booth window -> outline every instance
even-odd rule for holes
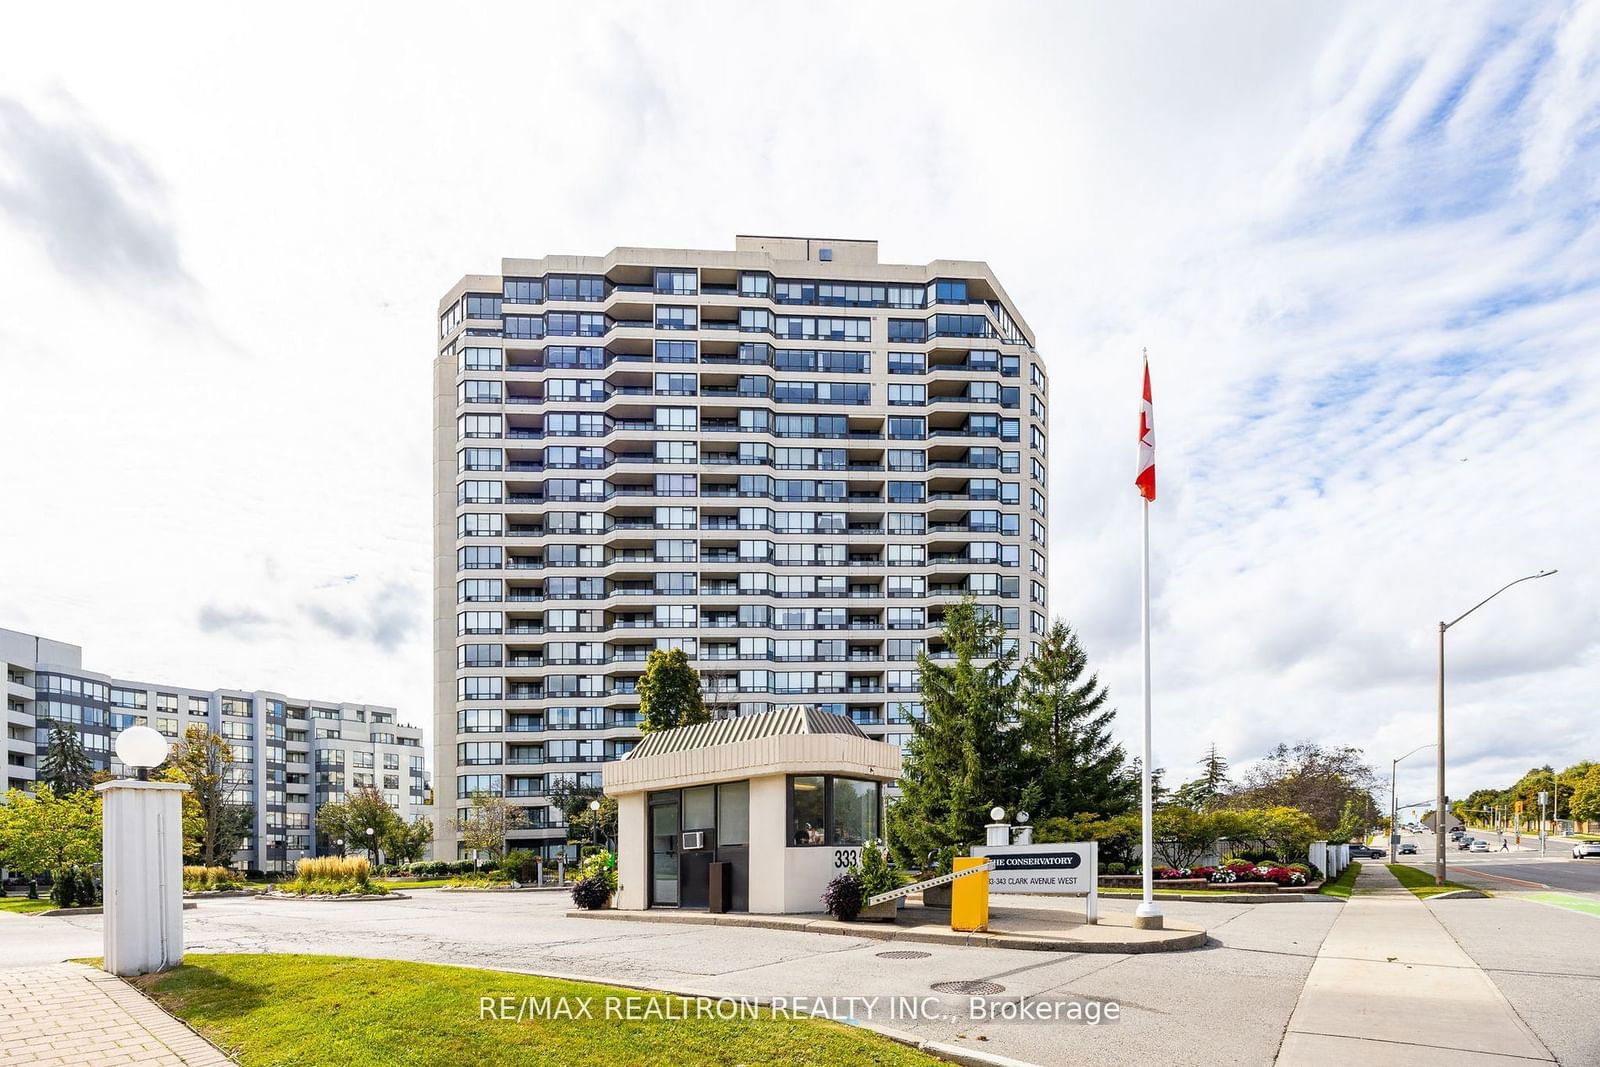
[[[825,844],[826,810],[825,778],[821,776],[798,776],[791,778],[792,842],[796,845],[816,845]]]
[[[717,842],[719,846],[743,846],[748,844],[749,805],[748,800],[748,780],[722,784],[717,787]]]
[[[789,780],[790,846],[825,845],[858,845],[880,836],[881,785],[877,782],[830,776],[792,776]]]

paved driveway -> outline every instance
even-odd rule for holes
[[[970,1022],[966,997],[940,998],[955,1020],[888,1018],[881,1006],[873,1021],[1039,1064],[1157,1062],[1167,1065],[1212,1065],[1222,1048],[1233,1065],[1270,1065],[1318,947],[1341,908],[1333,903],[1232,905],[1173,902],[1165,906],[1172,917],[1205,925],[1213,938],[1206,949],[1151,955],[1085,955],[912,945],[786,931],[569,920],[564,894],[474,895],[416,891],[409,902],[333,903],[228,899],[207,901],[184,915],[189,949],[194,952],[294,951],[422,961],[575,976],[684,991],[771,997],[932,997],[937,981],[991,981],[1005,988],[1001,997],[1031,997],[1051,1001],[1115,1000],[1123,1007],[1122,1021],[1094,1026],[1056,1022]],[[61,919],[0,915],[0,967],[100,953],[100,917]],[[917,959],[886,958],[879,953],[908,949],[930,953]],[[1132,901],[1104,901],[1105,910],[1132,910]],[[478,1006],[440,1004],[440,1011],[476,1012]]]

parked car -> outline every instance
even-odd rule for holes
[[[1470,846],[1470,851],[1475,853],[1480,852],[1486,853],[1492,850],[1487,840],[1481,839],[1475,839]]]
[[[1418,853],[1418,846],[1414,843],[1408,842],[1402,844],[1399,849],[1399,854],[1404,855],[1412,855]]]
[[[1573,847],[1573,859],[1583,859],[1589,857],[1600,857],[1600,841],[1591,841],[1587,842],[1581,842]]]
[[[1364,844],[1350,844],[1349,849],[1349,855],[1353,858],[1383,858],[1387,853],[1382,849]]]

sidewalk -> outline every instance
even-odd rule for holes
[[[1469,1065],[1531,1067],[1554,1059],[1477,964],[1464,952],[1423,903],[1402,887],[1381,862],[1364,863],[1355,890],[1325,939],[1305,983],[1276,1061],[1282,1067],[1388,1065],[1402,1061],[1413,1067]]]
[[[232,1063],[223,1053],[116,976],[80,964],[62,963],[41,967],[0,970],[0,1067],[62,1065],[98,1067],[123,1064],[156,1065],[163,1067],[226,1067]]]

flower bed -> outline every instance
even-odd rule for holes
[[[1302,891],[1312,887],[1314,871],[1302,864],[1282,865],[1274,863],[1254,864],[1242,861],[1232,861],[1219,866],[1198,866],[1190,868],[1159,867],[1153,873],[1153,883],[1162,889],[1177,890],[1221,890],[1243,892],[1272,892],[1280,890]],[[1141,875],[1127,875],[1099,875],[1098,884],[1105,888],[1142,887]]]

